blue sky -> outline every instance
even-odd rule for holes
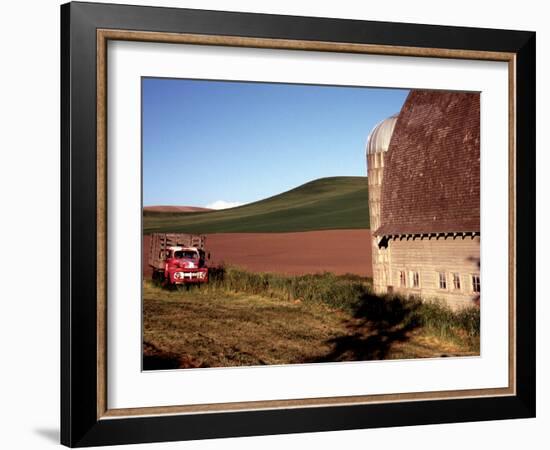
[[[275,195],[312,180],[330,176],[364,176],[366,172],[364,149],[368,133],[378,122],[399,111],[409,90],[282,84],[173,79],[144,78],[142,82],[143,134],[143,205],[173,205],[202,206],[243,204]]]

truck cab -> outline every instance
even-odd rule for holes
[[[210,253],[207,254],[205,249],[206,237],[205,235],[182,233],[153,233],[150,238],[150,245],[148,263],[152,270],[152,279],[156,282],[169,286],[174,286],[204,283],[208,282],[208,276],[209,270],[206,263],[207,257],[210,258]]]
[[[208,270],[205,264],[204,252],[194,247],[171,246],[166,249],[164,278],[168,283],[173,285],[193,283],[203,283],[208,281]]]

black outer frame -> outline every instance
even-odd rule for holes
[[[78,2],[61,5],[61,443],[72,447],[322,431],[535,417],[535,105],[535,33],[531,32],[304,17],[88,3]],[[96,275],[97,268],[96,201],[96,32],[97,28],[355,43],[504,52],[516,53],[516,194],[516,271],[516,373],[517,395],[511,396],[304,408],[110,419],[97,419],[97,298]]]

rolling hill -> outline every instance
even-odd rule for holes
[[[144,206],[142,210],[149,212],[200,212],[213,211],[209,208],[190,206],[184,206],[162,205],[154,205],[152,206]]]
[[[165,212],[143,211],[143,234],[155,232],[225,233],[252,232],[288,232],[337,229],[369,229],[367,177],[330,177],[312,181],[293,189],[266,199],[231,209],[202,212]]]

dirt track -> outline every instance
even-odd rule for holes
[[[370,247],[371,237],[370,230],[331,230],[320,231],[285,233],[228,233],[207,235],[206,246],[212,257],[212,263],[224,263],[240,266],[249,270],[259,272],[274,272],[290,274],[302,274],[328,271],[337,274],[352,273],[372,277],[371,251]],[[144,253],[143,257],[144,277],[150,277],[150,271],[146,260],[151,238],[145,235],[143,245]]]

